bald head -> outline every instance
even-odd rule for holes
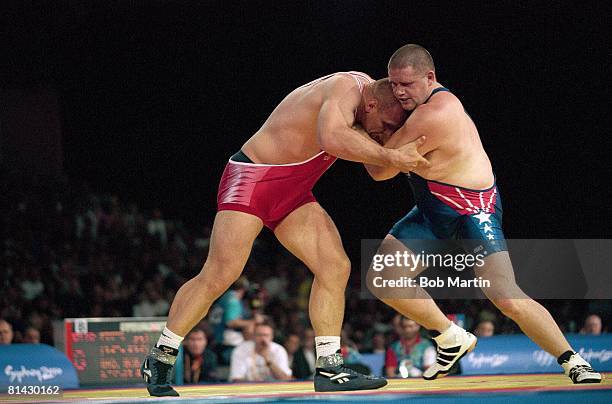
[[[400,104],[395,97],[390,83],[387,77],[376,81],[371,84],[371,89],[373,97],[378,101],[378,106],[381,111],[385,111],[391,108],[401,108]]]
[[[435,68],[432,56],[424,47],[416,44],[407,44],[398,49],[391,57],[388,64],[388,70],[395,69],[402,69],[406,67],[412,67],[416,72],[423,73],[430,71],[435,71]]]
[[[400,128],[404,123],[408,115],[394,96],[389,79],[382,79],[367,84],[363,92],[361,102],[355,114],[355,123],[363,128],[371,138],[380,144],[384,144],[396,130]]]

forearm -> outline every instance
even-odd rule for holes
[[[384,148],[372,140],[362,136],[359,132],[347,127],[346,128],[338,129],[332,134],[325,137],[325,141],[321,141],[320,145],[323,150],[341,159],[381,166],[386,166],[393,165],[394,150]]]
[[[381,181],[389,179],[395,177],[400,171],[393,167],[383,167],[375,165],[369,164],[364,164],[365,167],[368,173],[373,179],[377,181]]]

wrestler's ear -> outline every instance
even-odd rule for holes
[[[426,75],[428,81],[428,85],[430,85],[436,81],[435,72],[433,71],[428,71]]]
[[[368,113],[369,113],[377,109],[378,105],[378,101],[374,98],[368,99],[365,105],[365,112]]]

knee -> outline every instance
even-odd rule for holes
[[[351,263],[347,256],[340,256],[331,260],[327,260],[319,264],[313,269],[313,273],[318,283],[325,287],[335,287],[340,286],[344,288],[348,281],[351,270]]]
[[[523,311],[522,307],[523,299],[516,299],[502,298],[500,299],[494,299],[492,300],[495,306],[506,316],[512,319],[519,317]]]
[[[214,294],[220,296],[240,277],[243,267],[229,260],[212,259],[208,258],[201,271],[194,279],[195,282],[201,284],[202,288],[207,290]]]

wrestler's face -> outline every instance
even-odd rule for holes
[[[424,73],[415,70],[411,65],[400,69],[394,68],[388,70],[389,80],[391,84],[394,95],[398,100],[405,111],[412,111],[418,106],[424,103],[429,95],[429,89],[435,80],[435,75],[433,71],[429,71]]]

